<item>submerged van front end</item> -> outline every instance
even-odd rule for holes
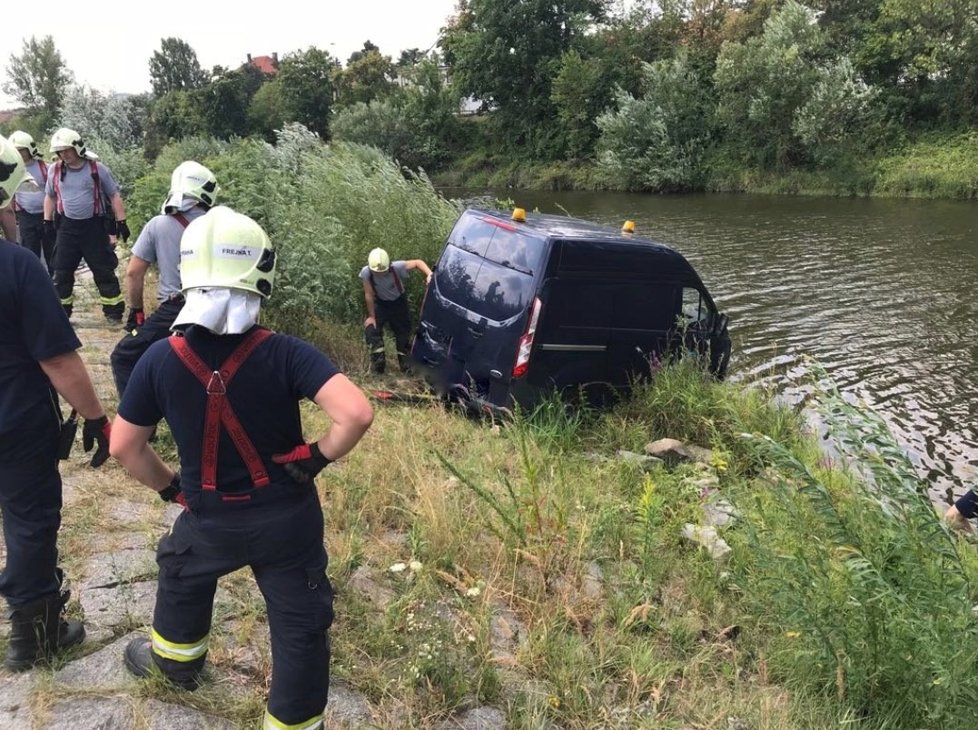
[[[494,406],[531,406],[551,390],[595,403],[627,389],[635,378],[647,377],[666,354],[692,351],[710,356],[710,369],[719,377],[724,376],[731,349],[726,317],[720,314],[695,271],[679,253],[663,245],[587,222],[561,216],[529,215],[524,222],[512,222],[499,212],[470,209],[462,213],[447,241],[425,296],[411,357],[437,391],[447,394],[459,388]]]

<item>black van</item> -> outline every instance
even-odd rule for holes
[[[665,354],[695,351],[709,358],[710,371],[723,378],[731,352],[726,316],[720,314],[698,275],[682,255],[667,246],[589,222],[563,216],[469,209],[462,213],[449,236],[426,292],[411,353],[415,364],[439,393],[450,393],[455,387],[493,406],[532,406],[542,394],[554,389],[572,398],[583,395],[590,402],[603,402],[608,394],[628,388],[635,377],[647,376]]]

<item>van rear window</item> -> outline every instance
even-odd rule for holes
[[[541,263],[544,254],[545,240],[523,232],[496,220],[476,215],[463,215],[454,228],[449,237],[449,243],[501,265],[531,274],[535,272]]]
[[[506,320],[519,314],[526,308],[532,296],[533,277],[474,255],[450,243],[446,248],[438,264],[436,275],[436,286],[440,294],[460,306],[481,316],[496,321]]]

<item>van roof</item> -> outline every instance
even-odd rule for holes
[[[566,216],[534,213],[526,215],[526,221],[521,223],[514,222],[508,213],[498,210],[471,209],[467,211],[486,218],[492,218],[500,227],[512,230],[523,230],[541,237],[562,240],[559,268],[563,274],[609,272],[636,277],[669,275],[684,281],[697,284],[702,288],[702,283],[696,271],[680,252],[662,243],[621,233],[614,228]],[[596,247],[605,252],[614,251],[618,254],[613,257],[595,257],[593,253]]]
[[[485,209],[470,209],[480,214],[489,216],[499,221],[518,228],[529,228],[545,236],[560,238],[591,239],[609,240],[649,244],[669,248],[666,244],[633,235],[624,235],[615,228],[572,217],[551,214],[527,213],[525,222],[519,223],[512,221],[510,214],[504,211]]]

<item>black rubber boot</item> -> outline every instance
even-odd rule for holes
[[[40,662],[48,660],[52,654],[62,649],[79,644],[85,639],[85,629],[81,622],[64,620],[63,610],[71,594],[66,591],[58,597],[40,600],[11,610],[9,615],[11,622],[11,630],[7,653],[3,665],[11,671],[25,671]]]
[[[146,678],[153,676],[162,676],[175,685],[188,691],[193,691],[199,688],[202,681],[200,672],[203,668],[205,657],[188,662],[178,662],[160,657],[153,652],[151,639],[144,637],[138,637],[131,640],[124,651],[124,662],[127,669],[137,677]]]

